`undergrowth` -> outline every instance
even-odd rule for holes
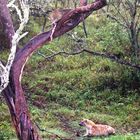
[[[35,52],[25,67],[23,75],[22,84],[30,108],[32,119],[39,128],[45,130],[43,131],[39,130],[42,136],[45,140],[54,137],[54,134],[62,137],[80,140],[85,139],[82,136],[85,130],[78,125],[82,118],[87,118],[92,120],[96,123],[101,123],[113,126],[117,131],[117,135],[106,138],[96,138],[94,139],[117,140],[139,140],[140,138],[138,134],[140,127],[140,100],[139,96],[140,86],[140,77],[139,71],[116,63],[101,57],[97,57],[84,53],[74,56],[62,56],[58,55],[51,59],[46,59],[37,52]],[[94,29],[92,23],[93,17],[91,16],[87,21],[87,29],[89,33],[89,37],[85,40],[83,33],[81,26],[80,26],[73,30],[70,34],[77,32],[79,38],[83,39],[85,42],[80,45],[73,41],[66,35],[55,40],[51,43],[43,47],[39,50],[43,55],[50,56],[53,52],[57,52],[62,50],[69,51],[73,51],[79,47],[85,47],[99,52],[110,53],[122,59],[130,61],[129,51],[130,47],[126,33],[121,31],[124,30],[115,23],[101,18],[98,21],[94,22]],[[9,112],[3,101],[0,105],[0,140],[11,139],[15,137],[13,129],[11,129]],[[38,25],[31,22],[34,32],[38,31]],[[80,133],[80,137],[76,137],[76,133]],[[5,54],[2,54],[2,58],[4,58]],[[56,139],[60,139],[57,136]]]

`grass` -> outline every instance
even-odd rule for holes
[[[47,103],[46,107],[43,109],[33,106],[31,102],[30,105],[30,109],[32,116],[33,121],[37,123],[41,129],[45,129],[45,131],[40,131],[40,133],[44,139],[52,139],[50,138],[56,135],[63,138],[71,138],[74,140],[87,139],[82,137],[82,136],[85,132],[85,128],[79,126],[79,123],[82,118],[88,118],[96,122],[97,123],[108,124],[116,128],[117,132],[118,133],[114,136],[98,138],[90,138],[91,140],[94,139],[116,140],[139,140],[140,136],[139,134],[136,134],[140,131],[136,128],[138,126],[133,126],[133,123],[136,123],[136,120],[132,120],[126,119],[125,118],[128,114],[123,113],[125,114],[125,116],[121,115],[120,114],[125,111],[123,109],[118,113],[114,113],[114,115],[110,114],[107,112],[96,111],[96,110],[89,112],[86,108],[76,109],[71,108],[73,107],[61,105],[57,103],[53,102],[50,103]],[[7,122],[6,120],[2,123],[5,123],[6,127],[10,127],[8,129],[8,133],[6,132],[5,134],[7,135],[3,135],[4,139],[5,140],[11,139],[14,135],[14,130],[12,130],[10,126],[10,122]],[[80,133],[80,137],[77,137],[76,134],[77,132]],[[128,119],[133,114],[132,109],[131,112],[132,113],[130,116],[128,115]],[[6,116],[8,116],[8,111],[5,111]],[[4,128],[2,132],[4,133],[5,128]],[[97,105],[101,107],[100,103]],[[127,107],[125,108],[124,106],[124,109],[127,109]],[[134,131],[134,133],[130,132]]]
[[[108,124],[112,126],[117,130],[117,134],[115,136],[90,138],[97,140],[103,139],[108,140],[139,140],[140,138],[139,132],[140,126],[140,97],[139,92],[140,90],[139,81],[140,83],[139,72],[130,68],[114,63],[110,60],[97,57],[89,56],[86,53],[75,56],[57,56],[49,61],[35,53],[25,67],[23,75],[22,83],[28,102],[31,113],[32,120],[38,124],[41,129],[45,129],[45,131],[39,131],[44,140],[50,140],[53,136],[57,140],[59,137],[76,140],[90,139],[81,137],[85,133],[85,129],[79,126],[79,121],[83,118],[87,118],[92,120],[97,123]],[[92,17],[90,17],[88,23],[88,30],[90,31],[90,35],[85,41],[88,48],[102,52],[108,51],[108,53],[112,52],[118,54],[124,55],[125,48],[129,48],[126,37],[123,32],[118,32],[118,26],[114,23],[109,22],[105,23],[104,19],[99,23],[94,22],[96,28],[93,28]],[[15,134],[10,121],[10,116],[7,107],[2,99],[0,106],[0,140],[12,140]],[[51,51],[57,52],[63,49],[69,51],[74,50],[77,42],[70,42],[68,36],[64,36],[56,40],[40,49],[40,51],[49,56]],[[78,26],[75,30],[83,40],[83,32]],[[31,23],[33,26],[34,35],[39,29],[38,24]],[[7,59],[5,52],[1,54],[1,59]],[[76,137],[76,132],[80,133],[80,137]],[[29,39],[25,38],[25,42]],[[123,41],[123,45],[119,43]],[[86,44],[82,44],[82,48]]]
[[[140,135],[136,135],[128,134],[127,135],[123,135],[111,136],[107,138],[106,137],[100,138],[96,138],[86,139],[89,140],[139,140],[140,139]],[[85,138],[84,140],[86,140]]]
[[[97,123],[108,124],[112,126],[117,130],[117,134],[114,136],[102,138],[95,138],[93,139],[122,140],[135,140],[139,139],[139,134],[132,134],[139,132],[140,123],[140,118],[138,114],[140,114],[140,110],[139,105],[140,100],[138,92],[133,90],[127,90],[128,95],[123,95],[120,89],[116,86],[112,87],[113,83],[117,85],[121,83],[119,80],[123,75],[122,71],[126,68],[115,64],[108,60],[104,59],[90,58],[92,63],[90,67],[88,64],[88,58],[84,59],[80,56],[76,56],[76,60],[74,57],[69,57],[64,60],[60,57],[55,58],[52,63],[42,61],[40,57],[35,55],[35,59],[39,61],[35,66],[32,58],[31,63],[29,62],[26,68],[24,75],[23,83],[27,83],[25,84],[28,85],[28,90],[32,92],[29,94],[31,99],[34,99],[30,103],[30,109],[32,113],[34,120],[38,123],[41,128],[47,129],[47,132],[41,132],[42,136],[46,139],[50,139],[55,134],[62,137],[71,138],[74,140],[86,139],[82,137],[85,130],[78,125],[79,121],[83,118],[89,118]],[[44,104],[43,109],[39,108],[38,110],[38,106],[32,106],[36,100],[40,100],[40,96],[44,96],[43,97],[45,101],[40,104]],[[41,71],[40,69],[30,72],[28,68],[33,69],[34,67],[38,67],[38,63],[41,67]],[[76,137],[75,134],[79,130],[81,137]],[[131,70],[127,69],[128,74]],[[47,87],[49,91],[45,91]],[[83,63],[77,63],[81,61]],[[29,72],[28,74],[26,70]]]
[[[95,138],[93,139],[122,140],[139,140],[140,135],[134,133],[139,133],[140,116],[137,114],[140,114],[139,101],[138,94],[126,96],[128,97],[123,97],[115,92],[111,92],[107,90],[103,92],[94,93],[88,92],[67,91],[63,89],[63,90],[56,91],[54,90],[49,92],[42,97],[47,99],[46,100],[45,106],[41,107],[34,105],[35,101],[40,99],[38,95],[30,95],[36,97],[29,101],[30,109],[32,116],[32,120],[38,124],[41,129],[45,129],[47,131],[39,131],[44,139],[50,139],[52,136],[57,135],[60,137],[69,138],[73,138],[73,140],[83,139],[82,135],[85,133],[85,129],[78,125],[81,119],[86,118],[90,119],[97,123],[108,124],[112,126],[117,130],[117,134],[114,136],[102,138]],[[6,105],[2,102],[1,107],[0,124],[0,136],[6,140],[11,139],[15,135],[13,129],[11,129],[11,125],[9,120],[10,118],[8,110]],[[81,137],[76,137],[76,132],[80,133]],[[88,96],[90,96],[92,100],[89,100]],[[43,102],[40,103],[43,104]]]
[[[139,123],[135,120],[129,120],[130,117],[133,113],[132,111],[130,116],[126,114],[124,112],[123,114],[121,113],[126,111],[122,109],[120,112],[120,110],[116,113],[113,115],[106,112],[96,111],[96,110],[93,112],[86,111],[86,108],[76,109],[77,108],[73,109],[72,107],[64,105],[56,104],[55,102],[49,103],[48,103],[47,108],[49,108],[49,110],[42,110],[42,111],[35,108],[33,109],[32,107],[32,109],[37,111],[35,114],[38,114],[38,116],[33,116],[35,119],[39,124],[41,128],[46,128],[47,130],[47,132],[43,132],[43,137],[49,137],[53,135],[49,133],[50,131],[54,130],[53,133],[58,135],[62,137],[71,138],[75,139],[73,140],[83,139],[82,135],[85,133],[85,129],[81,127],[79,127],[79,123],[82,118],[88,118],[98,123],[108,124],[114,127],[117,131],[117,132],[116,136],[112,136],[108,138],[102,138],[100,139],[115,140],[113,139],[124,140],[135,139],[137,140],[139,137],[138,133],[137,135],[129,132],[135,131],[133,132],[135,133],[139,132],[139,130],[135,130],[137,126],[134,126],[134,124]],[[79,132],[81,136],[82,137],[76,137],[76,132]],[[99,104],[97,105],[101,107],[101,105]],[[124,106],[124,109],[127,109],[127,107],[125,108]],[[95,139],[99,139],[101,138],[97,138]],[[38,113],[37,113],[38,111],[40,112]],[[122,115],[125,114],[125,116]],[[124,118],[128,117],[127,118],[127,119]],[[37,119],[38,117],[39,119],[39,120]]]

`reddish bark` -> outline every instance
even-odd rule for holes
[[[16,130],[17,135],[18,139],[23,140],[38,140],[40,139],[35,127],[32,122],[30,118],[30,117],[27,104],[25,99],[24,92],[22,89],[21,82],[22,73],[24,66],[26,63],[28,59],[32,54],[32,53],[43,45],[49,42],[50,42],[51,29],[50,31],[42,33],[36,36],[29,41],[22,49],[18,50],[16,54],[15,60],[10,74],[10,82],[8,86],[3,92],[3,94],[5,98],[9,108],[12,120],[13,123]],[[75,27],[81,22],[83,21],[83,12],[84,14],[84,18],[88,17],[92,12],[101,8],[106,5],[106,0],[97,0],[91,4],[89,4],[86,6],[79,7],[70,11],[67,13],[58,21],[53,37],[54,38],[58,37],[67,32],[71,30]],[[71,25],[68,24],[70,21]],[[2,0],[0,1],[4,1],[6,0]],[[10,32],[10,28],[8,31]]]
[[[7,1],[5,0],[0,0],[0,48],[2,47],[6,47],[10,48],[11,46],[11,41],[12,37],[14,34],[14,29],[11,17],[9,11],[9,10],[6,5],[7,5]]]

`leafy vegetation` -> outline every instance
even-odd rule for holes
[[[42,133],[42,137],[50,139],[56,134],[61,137],[66,137],[79,140],[84,138],[82,136],[85,130],[77,125],[82,118],[88,118],[98,123],[108,124],[114,127],[117,131],[117,135],[106,138],[95,138],[93,139],[118,140],[136,140],[140,139],[139,131],[140,127],[140,97],[139,93],[140,87],[140,75],[138,70],[122,65],[115,63],[108,59],[91,55],[84,53],[74,56],[67,56],[58,55],[51,59],[46,59],[36,52],[29,61],[25,68],[22,82],[31,112],[33,120],[41,129],[46,129]],[[116,23],[107,19],[103,16],[93,15],[87,19],[87,30],[89,34],[88,38],[84,38],[83,32],[80,26],[70,33],[71,34],[78,33],[75,35],[85,41],[81,47],[86,47],[92,50],[109,54],[113,54],[122,59],[129,61],[131,60],[129,39],[125,30]],[[50,56],[53,52],[57,52],[62,50],[69,51],[77,49],[79,44],[70,39],[68,35],[64,35],[64,36],[45,46],[39,50],[43,55]],[[3,140],[10,139],[15,136],[10,124],[10,117],[6,105],[2,102],[0,105],[0,139]],[[29,26],[32,30],[33,35],[41,27],[32,20]],[[80,133],[81,137],[76,137],[76,133]],[[56,136],[56,140],[61,138]],[[27,37],[24,41],[29,39]]]

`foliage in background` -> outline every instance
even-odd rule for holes
[[[139,71],[116,63],[104,58],[94,56],[84,53],[75,56],[59,55],[47,60],[39,53],[49,57],[53,52],[64,51],[70,52],[75,51],[80,48],[88,48],[95,51],[102,52],[115,55],[117,57],[131,62],[131,47],[127,32],[117,23],[106,18],[102,12],[98,14],[94,14],[87,19],[86,22],[88,34],[88,38],[85,38],[81,24],[77,28],[70,32],[70,34],[75,36],[78,41],[74,41],[72,37],[67,34],[55,40],[50,44],[46,45],[33,55],[32,58],[25,67],[23,79],[22,83],[32,112],[33,119],[39,124],[41,128],[47,128],[48,131],[64,136],[72,136],[76,131],[81,130],[81,134],[83,134],[83,129],[78,127],[78,122],[83,118],[87,118],[91,119],[97,123],[109,124],[116,128],[118,134],[125,134],[128,132],[138,133],[140,126],[140,106],[140,100],[139,96],[140,86],[140,76]],[[0,127],[0,139],[9,139],[13,134],[9,125],[9,116],[3,104],[1,104]],[[32,18],[26,30],[30,30],[30,35],[20,44],[22,45],[33,35],[34,35],[41,31],[41,25]],[[125,137],[120,135],[116,137],[122,140],[123,138],[127,140],[133,139],[133,135],[129,135]],[[41,132],[44,138],[48,137],[52,134],[47,132]],[[5,58],[5,52],[0,57]],[[43,18],[39,20],[43,23]],[[114,140],[115,137],[112,138]]]
[[[109,124],[115,127],[118,131],[118,133],[137,132],[140,126],[139,125],[140,117],[136,114],[140,114],[139,103],[139,91],[140,87],[139,84],[140,80],[139,75],[139,71],[116,63],[106,59],[86,54],[87,53],[80,54],[76,56],[63,56],[59,55],[49,60],[36,53],[29,62],[25,70],[23,82],[31,99],[33,99],[33,104],[40,107],[47,106],[46,108],[52,108],[52,110],[47,110],[52,113],[53,119],[59,116],[64,116],[68,122],[77,120],[76,122],[83,117],[89,118],[93,120],[98,123],[102,123]],[[131,52],[129,40],[127,34],[124,29],[116,23],[105,19],[101,16],[97,16],[95,20],[95,16],[88,17],[87,22],[87,29],[90,37],[84,39],[83,32],[81,26],[80,26],[70,33],[75,34],[76,32],[77,38],[83,39],[85,43],[81,47],[85,47],[100,52],[110,53],[122,59],[129,61],[131,56],[130,54]],[[71,40],[67,34],[39,50],[42,54],[46,56],[51,56],[52,52],[56,52],[64,50],[69,52],[77,49],[78,43]],[[62,126],[61,125],[60,121],[56,119],[57,123],[58,127]],[[92,22],[94,22],[94,28],[93,26]],[[31,72],[32,68],[35,70]],[[55,109],[56,114],[53,113]],[[37,102],[38,99],[41,102]],[[72,115],[72,117],[68,117]]]

